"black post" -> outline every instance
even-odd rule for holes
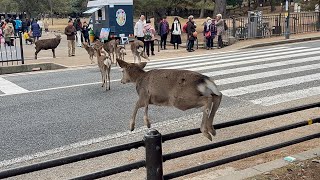
[[[20,45],[21,59],[23,65],[24,63],[24,55],[23,46],[22,33],[18,33],[19,35]]]
[[[235,37],[236,29],[236,24],[235,17],[233,14],[232,21],[233,28],[232,31],[232,36]]]
[[[162,136],[158,131],[154,129],[150,129],[145,135],[144,138],[146,153],[146,160],[147,180],[163,180],[163,166],[162,147]]]

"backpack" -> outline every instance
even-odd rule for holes
[[[144,40],[148,41],[152,40],[152,34],[150,30],[151,29],[147,29],[144,35]]]
[[[228,27],[225,20],[224,21],[224,30],[227,31],[228,29]]]
[[[186,23],[183,27],[183,29],[182,29],[185,34],[187,32],[187,28],[188,24]]]

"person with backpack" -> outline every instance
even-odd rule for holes
[[[206,44],[207,50],[212,49],[213,49],[213,40],[215,37],[216,33],[216,29],[215,22],[209,17],[207,17],[207,20],[205,24],[204,25],[204,35],[206,39]]]
[[[194,41],[196,40],[197,36],[196,30],[196,26],[194,22],[194,18],[192,15],[188,17],[187,29],[186,30],[188,42],[187,50],[188,52],[192,52],[194,51],[193,46],[194,48]]]
[[[160,45],[162,50],[166,50],[166,44],[167,38],[169,31],[169,24],[166,19],[168,17],[164,16],[161,21],[159,25],[159,35],[161,36],[161,40]]]
[[[171,38],[170,43],[174,45],[174,49],[178,49],[179,45],[180,43],[181,45],[181,24],[177,16],[176,18],[175,16],[174,21],[172,24],[171,31]],[[176,46],[177,43],[177,48]]]
[[[223,19],[222,20],[222,16],[221,14],[217,14],[216,17],[216,25],[218,40],[218,49],[223,48],[222,34],[223,35],[225,31],[225,23]]]
[[[151,21],[149,20],[147,20],[145,25],[144,26],[143,32],[144,34],[144,39],[146,51],[148,58],[150,54],[150,45],[151,47],[151,55],[155,55],[154,52],[154,39],[156,32],[154,28],[153,26],[152,28]]]

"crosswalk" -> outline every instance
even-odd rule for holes
[[[238,51],[206,54],[184,57],[171,58],[164,61],[153,61],[148,63],[145,69],[148,70],[161,68],[164,69],[184,69],[199,72],[213,78],[224,96],[226,96],[264,106],[269,106],[292,101],[320,95],[320,47],[299,47],[279,46],[265,49],[258,49],[246,51]],[[0,77],[0,97],[9,94],[18,94],[66,88],[79,87],[89,85],[99,84],[101,82],[86,82],[83,84],[76,84],[66,85],[62,87],[53,87],[44,89],[28,90],[20,87],[4,78]],[[112,81],[116,82],[120,81],[120,74],[116,74],[118,67],[113,67]]]
[[[183,58],[183,57],[173,60],[149,63],[145,69],[149,70],[157,68],[168,69],[184,69],[193,71],[197,71],[214,79],[219,88],[225,96],[234,97],[264,106],[268,106],[300,99],[320,95],[320,48],[300,47],[287,47],[283,46],[279,47],[241,52],[241,51],[229,53],[207,55]]]

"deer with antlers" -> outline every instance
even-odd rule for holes
[[[134,130],[137,111],[142,107],[145,107],[144,116],[144,122],[147,127],[150,128],[150,123],[148,115],[148,106],[151,104],[161,106],[168,106],[175,107],[183,111],[190,109],[203,107],[203,115],[200,129],[204,136],[211,140],[216,133],[212,125],[214,117],[222,99],[222,93],[220,92],[212,79],[206,76],[196,72],[184,70],[168,69],[155,69],[147,72],[143,70],[147,63],[145,62],[137,64],[133,63],[128,63],[117,58],[118,65],[123,69],[123,76],[120,83],[135,83],[137,92],[139,96],[139,98],[135,106],[130,123],[130,131]]]

